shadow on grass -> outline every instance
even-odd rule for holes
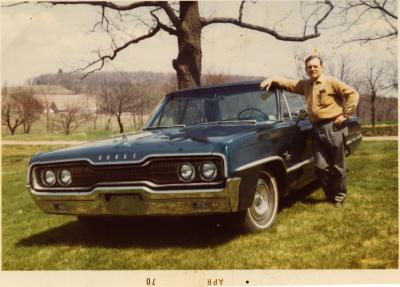
[[[62,245],[97,246],[115,248],[130,248],[134,247],[145,248],[158,248],[173,247],[196,248],[203,248],[216,246],[227,243],[237,237],[240,233],[232,230],[229,226],[228,222],[232,219],[232,215],[226,215],[161,217],[120,217],[101,219],[96,222],[85,222],[73,221],[65,224],[42,232],[20,240],[16,246],[53,245]],[[320,184],[315,182],[295,192],[284,199],[281,203],[280,210],[293,206],[296,202],[300,202],[310,204],[317,204],[325,201],[324,199],[318,200],[308,196],[321,187]]]
[[[226,243],[240,235],[230,230],[225,226],[223,216],[186,216],[184,217],[132,217],[112,218],[91,224],[75,221],[53,228],[20,240],[16,246],[51,245],[73,245],[86,246],[84,245],[116,248],[130,248],[134,247],[147,248],[183,247],[188,248],[202,248],[215,246]]]
[[[283,210],[284,209],[289,208],[298,202],[301,202],[305,204],[315,204],[324,203],[326,202],[325,198],[321,199],[316,199],[308,196],[310,195],[321,187],[321,183],[319,181],[315,181],[310,184],[306,186],[301,189],[295,191],[281,201],[281,204],[279,210]]]

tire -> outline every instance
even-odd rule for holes
[[[244,211],[239,214],[241,231],[248,233],[254,233],[267,230],[274,222],[277,216],[279,200],[278,186],[275,177],[268,171],[261,171],[259,175],[256,189],[252,205]]]

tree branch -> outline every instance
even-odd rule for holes
[[[131,10],[142,7],[162,7],[166,3],[168,2],[158,1],[140,1],[136,2],[126,5],[119,5],[112,2],[102,1],[38,1],[38,3],[47,3],[53,5],[51,6],[60,5],[85,5],[98,6],[107,8],[119,11],[124,11]]]
[[[169,2],[161,2],[161,4],[159,5],[165,12],[174,26],[177,28],[180,26],[180,21],[178,17],[175,13],[175,12],[172,8],[168,3]]]
[[[239,22],[242,22],[243,13],[244,5],[246,1],[241,1],[240,7],[239,10],[239,14],[238,18]]]
[[[282,35],[273,29],[261,26],[243,22],[241,16],[241,12],[239,12],[239,17],[238,18],[220,17],[205,18],[201,18],[202,27],[213,24],[230,24],[234,25],[251,30],[257,31],[269,34],[279,40],[286,41],[295,41],[300,42],[319,37],[320,35],[318,28],[321,23],[329,16],[334,7],[331,1],[327,0],[323,3],[329,6],[329,7],[326,13],[315,23],[314,28],[314,33],[312,34],[300,36],[286,36]],[[242,1],[239,11],[243,10],[243,3]]]
[[[135,44],[141,41],[152,37],[158,33],[161,28],[160,24],[157,20],[157,24],[154,28],[150,29],[148,33],[139,37],[132,39],[129,41],[120,46],[115,48],[112,52],[112,54],[106,55],[101,55],[99,51],[98,52],[98,59],[91,62],[84,67],[78,70],[84,71],[98,64],[101,64],[98,68],[90,70],[90,71],[84,74],[81,78],[82,80],[86,78],[90,74],[100,70],[104,67],[106,61],[108,60],[112,60],[117,56],[119,52],[123,50],[132,44]]]
[[[160,27],[162,29],[172,35],[178,35],[177,30],[162,23],[161,22],[155,13],[158,9],[156,9],[151,11],[150,12],[150,13],[156,21]]]
[[[20,5],[30,3],[29,1],[21,1],[23,2],[19,2],[10,4],[3,4],[0,6],[5,8],[7,7],[11,7]]]
[[[364,43],[368,43],[366,42],[372,41],[381,40],[385,38],[396,37],[397,37],[398,32],[396,31],[388,34],[376,36],[372,36],[360,38],[357,38],[345,41],[344,43],[359,42]]]
[[[345,23],[342,23],[347,26],[344,30],[344,32],[348,31],[357,24],[368,23],[373,20],[377,21],[384,20],[388,26],[383,28],[387,31],[383,31],[375,28],[373,24],[369,25],[370,28],[367,33],[362,33],[359,37],[344,41],[344,44],[354,42],[366,43],[372,41],[380,40],[386,38],[396,38],[398,33],[396,21],[398,17],[395,13],[395,8],[390,9],[394,11],[389,11],[386,0],[378,2],[378,0],[348,0],[345,5],[340,7],[339,13],[344,15]],[[347,16],[352,9],[357,13],[354,20],[348,20]],[[390,1],[388,2],[395,3]]]

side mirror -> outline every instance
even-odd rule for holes
[[[307,116],[308,118],[308,113],[304,110],[300,110],[298,116],[297,123],[300,121],[304,120]]]

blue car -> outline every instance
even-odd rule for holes
[[[197,214],[228,213],[241,229],[248,232],[256,232],[268,229],[276,218],[280,199],[316,180],[313,163],[311,135],[312,126],[305,111],[304,97],[275,88],[268,91],[259,90],[259,82],[245,82],[190,89],[173,92],[164,97],[140,132],[35,155],[30,160],[27,183],[28,189],[36,204],[46,213],[75,215],[82,221],[91,220],[100,216],[186,215]],[[350,118],[342,130],[346,140],[346,150],[349,155],[356,149],[362,138],[359,118]]]

